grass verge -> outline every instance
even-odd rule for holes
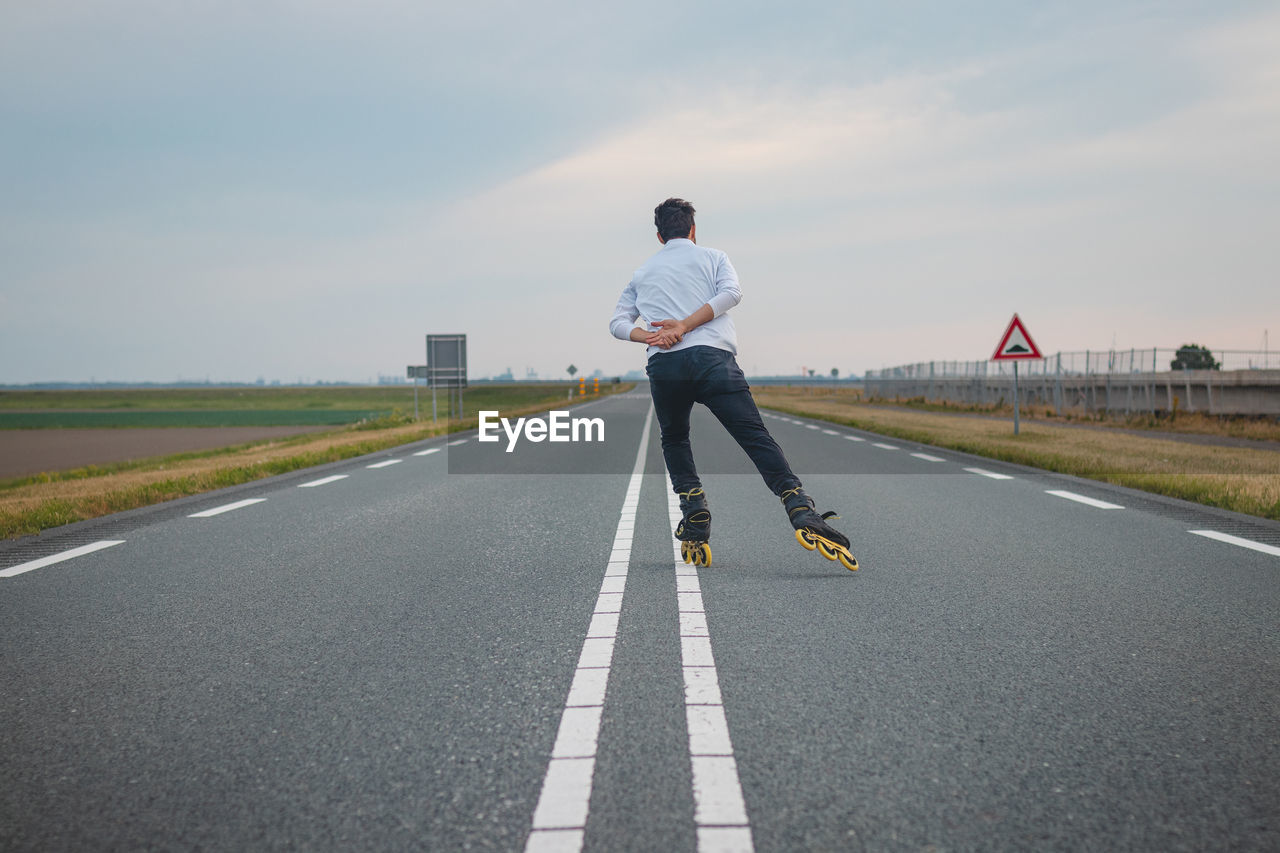
[[[935,412],[894,410],[867,405],[847,390],[795,389],[764,387],[753,390],[759,405],[797,415],[819,418],[888,436],[1147,491],[1280,521],[1280,452],[1259,449],[1209,446],[1103,430],[1083,430],[1037,422],[1023,422],[1020,436],[1013,436],[1011,422]]]
[[[35,534],[46,529],[372,453],[436,436],[476,428],[476,416],[432,425],[395,413],[389,416],[336,431],[310,434],[281,440],[244,444],[218,450],[174,455],[109,466],[96,466],[0,482],[0,538],[10,539]],[[511,406],[492,404],[506,416],[528,415],[566,404],[560,388],[539,400]],[[628,390],[635,385],[619,385],[616,393]]]

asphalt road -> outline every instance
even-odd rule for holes
[[[838,509],[863,569],[853,574],[796,544],[780,506],[710,417],[695,419],[693,442],[712,508],[714,566],[694,572],[674,564],[668,491],[655,424],[642,445],[648,400],[629,394],[575,412],[605,419],[604,443],[487,444],[430,442],[94,523],[0,550],[0,848],[7,850],[201,849],[416,850],[488,849],[687,850],[753,845],[755,850],[1277,850],[1280,836],[1280,525],[777,415],[767,421],[821,509]],[[1271,551],[1190,533],[1195,529],[1227,533]],[[68,548],[118,543],[54,563]],[[1115,505],[1105,509],[1053,491]]]

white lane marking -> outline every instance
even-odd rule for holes
[[[416,457],[420,457],[430,455],[441,451],[441,448],[437,447],[434,447],[411,454]]]
[[[834,430],[828,429],[822,429],[823,434],[831,435],[834,436],[838,436],[840,433]]]
[[[385,461],[365,466],[370,469],[378,469],[388,467],[402,462],[402,459],[390,459]]]
[[[103,540],[75,548],[56,554],[10,567],[0,571],[0,577],[6,578],[15,576],[101,550],[124,543],[125,540]]]
[[[1101,509],[1122,509],[1125,508],[1119,505],[1091,498],[1068,491],[1062,490],[1046,490],[1046,493],[1052,495]]]
[[[265,501],[267,499],[263,498],[261,499],[247,499],[189,515],[188,518],[204,518],[211,517],[235,510]]]
[[[1274,556],[1280,556],[1280,548],[1211,530],[1190,530],[1189,533],[1260,552]]]
[[[622,506],[613,545],[570,689],[525,848],[526,853],[557,851],[578,853],[582,848],[589,807],[600,726],[624,593],[635,521],[654,411],[651,404],[646,414],[633,471]]]
[[[753,850],[750,827],[702,827],[697,830],[697,838],[698,850],[702,853],[735,853]]]
[[[673,545],[687,724],[698,851],[704,853],[726,850],[752,852],[753,842],[725,713],[706,618],[697,567],[683,562],[678,540]],[[677,495],[668,493],[669,518],[673,534],[682,517]]]
[[[964,468],[965,471],[993,479],[1000,480],[1009,480],[1014,479],[1012,476],[996,473],[979,468]]]
[[[814,430],[819,430],[820,428],[819,426],[812,424],[803,424],[806,428]]]
[[[548,849],[544,846],[535,846],[535,841],[543,829],[577,829],[579,844],[585,827],[594,771],[594,757],[574,759],[554,759],[550,762],[541,797],[534,814],[533,823],[535,828],[531,833],[525,851]],[[554,792],[554,796],[547,796],[549,789]],[[581,849],[557,847],[556,849]]]
[[[844,438],[851,441],[858,442],[863,442],[867,439],[852,435],[845,435]]]
[[[317,487],[348,478],[349,475],[335,475],[324,478],[299,485],[298,488],[310,488]]]
[[[460,439],[448,442],[446,446],[455,446],[460,445],[466,443],[468,439]]]
[[[945,462],[945,459],[923,453],[912,453],[911,456],[930,462]]]
[[[896,446],[884,443],[873,443],[872,446],[883,449],[888,450],[895,450],[900,449]]]

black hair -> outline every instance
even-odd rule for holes
[[[663,241],[688,237],[694,225],[694,216],[695,210],[692,204],[682,199],[676,198],[669,198],[655,208],[654,222]]]

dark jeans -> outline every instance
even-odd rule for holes
[[[650,380],[651,393],[661,432],[661,443],[667,469],[675,492],[686,492],[701,485],[694,462],[689,437],[690,415],[694,402],[706,405],[750,457],[770,490],[780,497],[783,491],[800,486],[800,482],[791,470],[781,450],[764,425],[743,373],[730,352],[713,347],[697,346],[673,352],[656,354],[649,359],[646,370]]]

